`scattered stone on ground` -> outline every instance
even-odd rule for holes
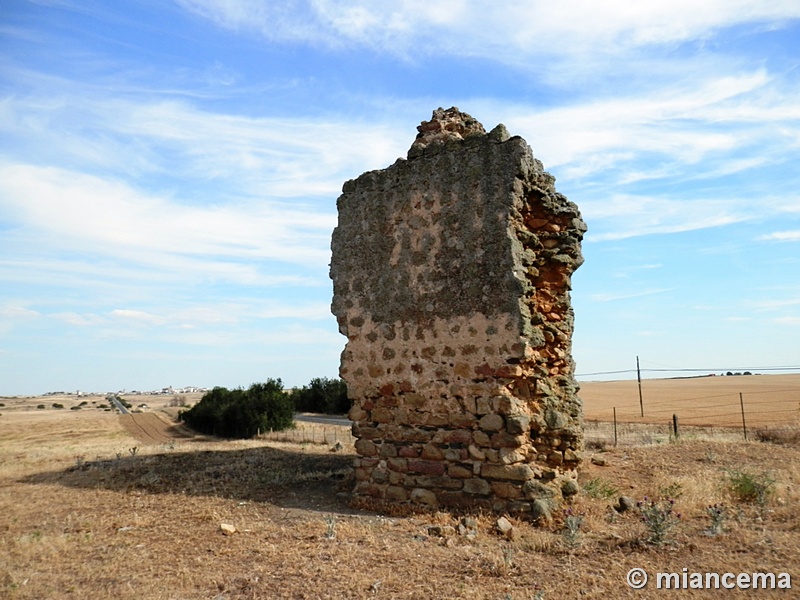
[[[227,536],[232,535],[237,531],[236,527],[230,524],[226,523],[220,523],[220,530],[223,534]]]

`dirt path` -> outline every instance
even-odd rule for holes
[[[176,426],[168,423],[163,420],[155,413],[130,413],[132,414],[120,415],[120,420],[126,430],[133,436],[143,444],[164,444],[176,439],[187,438]]]

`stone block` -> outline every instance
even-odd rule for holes
[[[444,452],[439,446],[429,443],[423,445],[421,450],[420,457],[424,459],[431,460],[435,460],[439,461],[444,459]]]
[[[435,493],[428,489],[416,488],[410,492],[410,500],[412,503],[434,507],[438,506],[438,501]]]
[[[484,463],[481,467],[481,476],[488,479],[519,481],[523,482],[533,478],[534,473],[528,464],[504,465],[499,465]]]
[[[358,454],[369,457],[376,456],[378,455],[378,447],[372,442],[367,439],[358,439],[355,443],[355,449]]]
[[[463,491],[468,494],[479,495],[489,495],[491,492],[491,486],[487,480],[476,478],[472,478],[470,479],[465,479],[463,483]]]
[[[509,434],[514,435],[526,435],[530,428],[530,418],[528,415],[520,414],[518,415],[510,415],[506,417],[506,429]]]
[[[495,497],[512,500],[523,497],[523,492],[519,484],[515,484],[505,481],[492,481],[491,488]]]
[[[409,493],[404,487],[396,485],[389,485],[386,490],[385,495],[385,500],[392,502],[397,502],[401,503],[406,502],[409,498]]]
[[[455,479],[445,476],[417,476],[415,479],[416,486],[426,488],[448,490],[457,490],[463,488],[463,480],[459,479]]]
[[[371,420],[376,423],[390,423],[394,421],[394,416],[392,410],[388,408],[376,407],[371,411],[370,416]]]
[[[460,478],[464,479],[473,477],[473,473],[471,465],[466,466],[458,464],[452,464],[448,466],[447,473],[449,477],[456,478]]]
[[[398,454],[400,457],[411,458],[417,458],[420,454],[420,447],[416,445],[403,445],[398,448]]]
[[[473,434],[473,438],[474,442],[477,446],[486,447],[491,446],[491,440],[490,436],[486,433],[482,431],[475,431]]]
[[[429,475],[440,475],[444,474],[446,466],[444,462],[418,459],[409,459],[407,464],[409,472],[419,473]]]
[[[491,413],[483,416],[478,422],[478,426],[481,430],[489,432],[496,432],[501,430],[504,428],[505,424],[503,417],[497,414]]]

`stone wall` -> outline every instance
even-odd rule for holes
[[[474,507],[543,517],[559,498],[577,492],[575,477],[583,446],[582,413],[571,354],[573,316],[569,296],[572,272],[583,262],[579,246],[586,228],[577,207],[554,189],[554,178],[545,171],[523,138],[510,136],[502,124],[487,134],[476,120],[455,108],[435,111],[431,121],[423,122],[407,157],[383,170],[368,172],[344,184],[338,203],[339,221],[332,238],[333,312],[347,341],[339,369],[354,405],[349,414],[356,439],[355,494],[381,501],[455,507]]]

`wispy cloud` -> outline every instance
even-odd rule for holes
[[[272,41],[298,41],[332,47],[352,45],[364,46],[403,55],[423,46],[432,54],[447,53],[517,62],[530,53],[586,55],[603,49],[607,53],[622,53],[641,46],[678,43],[688,40],[701,40],[716,30],[742,23],[780,24],[783,20],[800,17],[800,9],[792,0],[763,4],[746,0],[713,0],[699,5],[688,0],[681,0],[664,5],[654,3],[631,5],[620,0],[600,2],[588,0],[566,3],[554,3],[543,0],[505,2],[489,9],[477,0],[460,0],[444,4],[413,0],[400,0],[388,4],[357,0],[342,2],[331,0],[298,0],[280,3],[255,3],[245,0],[177,0],[179,5],[226,28],[255,31]]]
[[[774,319],[774,323],[775,322],[782,325],[796,326],[800,326],[800,317],[783,317]]]
[[[610,198],[597,201],[582,202],[580,209],[598,233],[587,233],[587,242],[618,240],[645,235],[675,233],[716,227],[749,220],[755,217],[746,202],[734,199],[676,199],[613,194]]]
[[[259,204],[243,203],[239,206],[194,206],[183,204],[171,198],[149,195],[120,182],[58,168],[23,165],[0,166],[0,208],[15,221],[61,241],[70,240],[70,246],[129,257],[134,253],[139,262],[164,264],[171,259],[181,262],[186,256],[231,258],[270,259],[292,262],[324,261],[327,255],[324,247],[335,222],[333,214],[312,213],[299,207],[266,200]]]
[[[224,189],[228,196],[268,198],[328,197],[337,193],[344,177],[360,174],[366,164],[376,169],[392,162],[405,150],[396,144],[392,127],[386,124],[354,121],[350,119],[249,117],[204,110],[185,102],[160,99],[158,93],[140,94],[134,99],[124,98],[124,90],[101,90],[98,95],[74,92],[71,82],[50,77],[45,85],[38,83],[34,97],[7,97],[0,107],[0,130],[17,142],[16,157],[27,155],[33,164],[47,163],[64,167],[117,173],[126,177],[159,177],[165,188],[193,182],[197,199],[209,200],[208,186],[215,194]],[[22,81],[31,86],[30,77]]]
[[[636,292],[624,293],[600,293],[591,295],[591,300],[598,302],[607,302],[631,299],[668,292],[673,290],[675,288],[661,288],[659,289],[650,289]]]
[[[800,241],[800,230],[788,231],[776,232],[758,237],[757,239],[765,241],[794,242]]]

